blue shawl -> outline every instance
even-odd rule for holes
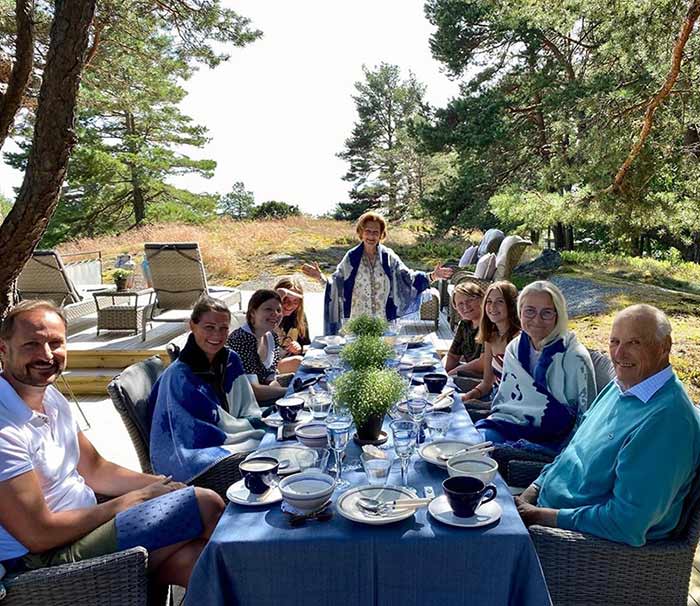
[[[234,452],[252,451],[258,446],[264,431],[254,429],[249,420],[259,419],[261,413],[244,372],[240,359],[234,351],[224,348],[221,353],[221,381],[212,380],[211,373],[190,365],[181,358],[169,366],[155,384],[149,400],[149,407],[153,411],[150,438],[150,455],[153,468],[156,473],[168,475],[181,482],[188,482]],[[183,355],[191,344],[189,340]]]
[[[417,311],[420,305],[420,293],[428,288],[430,284],[427,273],[410,270],[392,249],[379,244],[378,252],[382,268],[389,279],[390,287],[385,309],[386,319],[390,321]],[[360,244],[348,251],[327,282],[324,297],[324,333],[328,335],[337,334],[344,318],[350,318],[355,281],[364,250],[364,244]]]
[[[557,453],[561,450],[575,426],[578,417],[595,397],[596,389],[592,363],[588,353],[570,332],[545,345],[531,375],[530,370],[530,339],[525,332],[508,344],[504,358],[503,378],[492,403],[492,415],[476,423],[477,427],[494,429],[508,438],[507,443],[516,447]]]

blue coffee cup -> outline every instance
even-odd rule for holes
[[[468,476],[454,476],[443,481],[443,489],[449,504],[455,516],[460,517],[470,517],[474,515],[479,506],[492,500],[496,497],[497,491],[494,485],[486,485],[480,479]]]
[[[253,494],[263,494],[272,486],[276,484],[278,480],[277,472],[279,468],[279,463],[277,459],[270,457],[258,457],[246,460],[240,463],[239,468],[243,477],[246,488]]]

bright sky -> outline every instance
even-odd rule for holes
[[[362,78],[362,64],[374,69],[381,61],[398,65],[406,78],[410,69],[427,88],[426,100],[440,107],[457,94],[458,85],[441,73],[441,67],[431,56],[428,43],[432,28],[423,15],[423,0],[355,0],[351,2],[330,2],[322,0],[223,0],[223,4],[250,18],[264,34],[261,39],[241,49],[232,49],[230,60],[213,70],[202,68],[186,85],[189,94],[181,106],[184,112],[209,129],[210,143],[201,150],[189,151],[193,157],[214,159],[218,163],[215,175],[211,180],[189,177],[177,179],[176,184],[197,191],[228,193],[235,181],[243,181],[258,203],[273,199],[298,204],[303,211],[318,214],[328,211],[338,202],[347,200],[348,183],[342,180],[347,164],[336,157],[355,122],[354,83]],[[22,175],[0,164],[0,192],[12,198],[12,186],[18,185]]]

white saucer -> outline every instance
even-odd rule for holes
[[[284,423],[278,411],[266,417],[262,418],[262,420],[267,426],[275,428],[280,426]],[[313,420],[313,416],[311,412],[307,410],[302,410],[297,414],[297,418],[293,425],[298,425],[307,423]]]
[[[336,508],[339,514],[349,520],[370,525],[383,525],[401,521],[414,515],[415,509],[396,510],[380,515],[373,515],[361,508],[356,502],[361,498],[373,498],[384,502],[406,498],[413,499],[416,495],[408,489],[400,486],[377,486],[365,485],[349,489],[339,497],[336,503]]]
[[[302,362],[300,367],[309,371],[314,371],[321,372],[331,367],[330,362],[319,357],[315,357],[311,358],[307,357]]]
[[[227,490],[226,493],[227,498],[232,502],[240,505],[249,506],[270,505],[282,501],[282,495],[278,487],[269,488],[265,493],[258,495],[252,493],[246,488],[244,478],[232,484]]]
[[[315,342],[323,346],[334,345],[343,345],[345,342],[345,338],[339,335],[328,335],[324,336],[319,336],[315,338]]]
[[[289,460],[290,464],[286,467],[278,471],[278,475],[290,475],[302,471],[296,462],[295,454],[300,451],[306,452],[311,451],[316,456],[315,452],[307,447],[296,444],[270,447],[257,450],[247,456],[245,460],[262,457],[271,457],[277,459],[278,461]]]
[[[474,528],[483,526],[494,523],[500,519],[502,514],[502,507],[494,500],[484,504],[478,508],[473,516],[466,518],[455,516],[444,494],[430,502],[428,509],[431,516],[435,519],[448,525],[467,528]]]
[[[444,469],[447,469],[447,461],[438,458],[438,454],[442,454],[451,455],[472,445],[471,443],[452,439],[442,439],[430,442],[423,445],[419,448],[419,456],[426,461]]]

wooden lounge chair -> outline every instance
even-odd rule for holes
[[[109,383],[107,390],[115,407],[119,413],[135,448],[143,473],[153,473],[150,460],[150,421],[148,407],[148,400],[154,384],[164,369],[163,361],[156,355],[143,361],[131,365]],[[214,490],[226,501],[226,491],[230,485],[241,478],[239,463],[246,457],[248,453],[239,453],[230,455],[192,480],[189,484]]]
[[[652,541],[641,547],[635,547],[613,542],[584,533],[535,525],[530,527],[529,531],[540,560],[554,606],[631,606],[641,604],[672,606],[686,606],[691,572],[700,533],[700,478],[696,475],[692,488],[686,499],[679,524],[670,537],[664,540]],[[531,461],[517,463],[520,468],[530,467],[530,479],[536,478],[543,464]]]
[[[234,306],[241,307],[241,290],[217,286],[208,286],[198,243],[144,243],[145,253],[156,297],[155,303],[146,307],[141,340],[145,340],[148,323],[153,321],[164,322],[186,322],[189,318],[192,307],[202,294],[206,293],[225,302],[229,307]]]
[[[69,322],[83,316],[96,312],[96,305],[91,293],[96,289],[109,289],[107,285],[94,285],[94,288],[81,288],[73,282],[59,254],[52,250],[36,250],[19,275],[17,282],[17,288],[20,299],[45,299],[53,302],[62,308]]]

